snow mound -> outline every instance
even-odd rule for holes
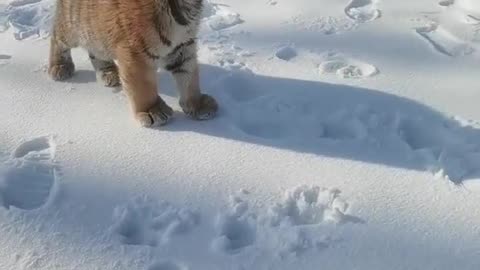
[[[297,56],[297,52],[294,47],[290,46],[286,46],[282,47],[275,52],[275,56],[280,59],[283,60],[288,61],[296,57]]]

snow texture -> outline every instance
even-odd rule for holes
[[[72,79],[62,82],[49,81],[46,71],[52,20],[55,8],[55,0],[0,0],[0,243],[0,269],[116,269],[169,270],[323,269],[396,270],[412,269],[479,270],[480,230],[480,111],[479,106],[480,2],[476,0],[429,0],[407,1],[361,0],[285,0],[205,1],[198,43],[202,91],[216,97],[220,106],[218,116],[210,121],[194,122],[181,113],[173,79],[162,71],[158,73],[159,93],[175,111],[174,121],[159,129],[140,129],[130,119],[125,93],[108,91],[98,82],[84,50],[72,50],[77,71]]]

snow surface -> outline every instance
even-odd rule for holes
[[[0,206],[0,269],[140,269],[144,270],[283,269],[480,269],[480,88],[480,3],[476,0],[428,0],[406,1],[362,0],[217,0],[207,1],[199,39],[202,88],[218,99],[222,109],[215,120],[195,123],[180,113],[173,82],[167,73],[159,72],[161,94],[177,112],[173,123],[158,129],[140,129],[131,121],[123,92],[113,92],[95,82],[95,75],[83,49],[73,50],[77,71],[73,79],[63,83],[50,81],[45,72],[48,55],[48,39],[54,6],[54,0],[0,0]]]

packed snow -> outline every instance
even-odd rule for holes
[[[221,108],[216,119],[196,123],[182,114],[171,77],[159,69],[159,92],[176,111],[172,123],[157,129],[141,129],[131,119],[123,92],[110,90],[97,83],[86,52],[80,49],[72,51],[77,68],[74,78],[63,83],[51,81],[45,72],[55,0],[0,0],[0,243],[0,269],[137,269],[141,270],[354,269],[445,269],[480,270],[480,78],[480,2],[476,0],[429,0],[407,1],[361,0],[214,0],[206,1],[199,39],[202,89],[217,98]]]

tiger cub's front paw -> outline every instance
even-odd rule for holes
[[[65,62],[67,63],[56,64],[52,64],[49,66],[48,73],[53,80],[58,81],[63,81],[68,79],[72,77],[74,73],[75,68],[73,62]]]
[[[106,87],[117,87],[121,85],[120,77],[118,71],[116,68],[111,70],[105,71],[98,71],[97,74],[97,78],[101,80]]]
[[[173,116],[173,109],[170,107],[159,97],[156,104],[150,108],[147,112],[140,112],[136,113],[135,117],[138,123],[143,127],[152,127],[165,125]]]
[[[192,118],[196,120],[207,120],[213,118],[216,114],[218,110],[218,105],[215,99],[210,96],[205,94],[201,94],[200,96],[193,98],[189,100],[181,100],[180,105],[185,114]]]

